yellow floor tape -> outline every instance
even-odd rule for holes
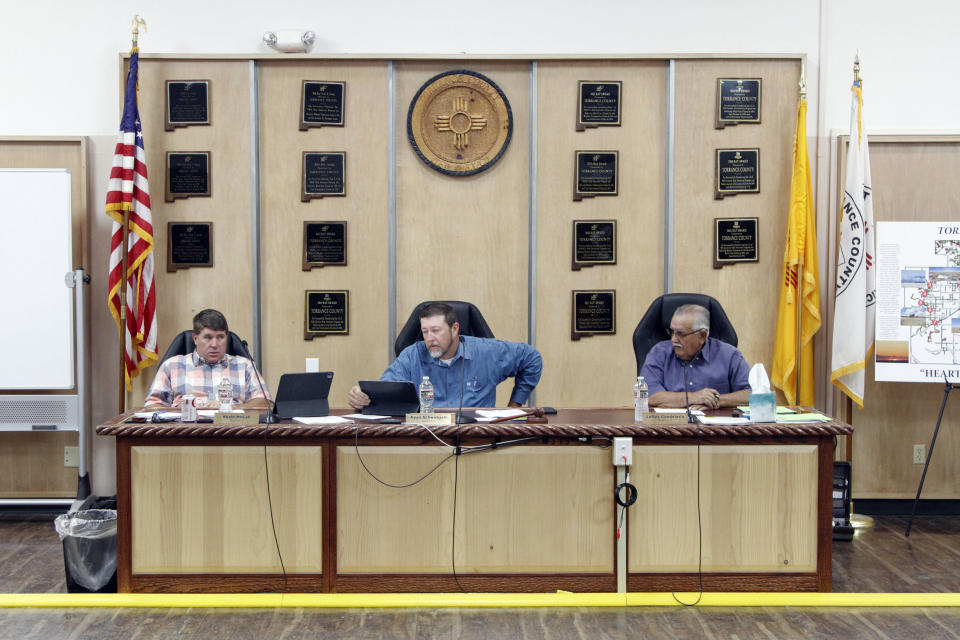
[[[698,593],[581,593],[557,592],[532,594],[194,594],[0,594],[0,607],[53,608],[87,607],[234,608],[350,608],[483,607],[520,608],[529,607],[570,607],[681,606],[674,597],[685,603],[694,603],[698,597]],[[960,593],[792,593],[704,593],[697,606],[707,607],[960,607]]]

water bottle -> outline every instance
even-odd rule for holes
[[[419,387],[420,409],[421,413],[434,413],[434,390],[428,376],[423,376],[422,381]]]
[[[228,375],[224,375],[220,380],[217,388],[217,392],[219,403],[219,411],[228,411],[232,410],[233,398],[232,390],[233,391],[231,380]]]
[[[637,382],[634,386],[635,412],[635,422],[641,422],[643,418],[643,414],[649,411],[648,398],[648,387],[642,376],[638,376]]]

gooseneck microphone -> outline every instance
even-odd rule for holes
[[[689,363],[686,361],[681,360],[681,366],[683,371],[684,383],[685,405],[686,412],[688,419],[688,423],[697,423],[691,411],[690,407],[688,390],[687,367]]]
[[[267,397],[266,390],[260,373],[255,362],[253,362],[253,367],[257,380],[258,386],[260,390],[266,406],[266,411],[264,420],[264,424],[272,424],[276,422],[276,417],[274,413],[276,405],[271,410],[270,401]]]
[[[464,336],[458,336],[458,340],[463,344],[463,350],[461,368],[461,382],[459,396],[459,404],[455,422],[458,425],[477,421],[473,418],[469,417],[465,418],[462,412],[463,406],[463,400],[465,389],[466,350],[466,341]]]

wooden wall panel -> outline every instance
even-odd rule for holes
[[[867,364],[863,410],[853,408],[853,471],[852,488],[856,498],[914,499],[924,465],[913,463],[912,444],[929,446],[943,394],[943,381],[923,383],[875,382],[872,358]],[[960,193],[949,187],[960,173],[960,137],[937,138],[912,136],[880,136],[869,138],[875,221],[957,221],[960,210]],[[960,435],[955,427],[960,421],[960,396],[954,393],[948,403],[921,497],[928,499],[960,499]],[[839,145],[838,184],[842,192],[846,146],[846,136]]]
[[[147,161],[154,229],[158,335],[158,347],[161,357],[175,335],[192,327],[192,317],[203,308],[216,308],[226,315],[230,329],[248,341],[252,340],[252,275],[250,179],[249,62],[242,60],[170,60],[147,58],[140,60],[139,106]],[[213,221],[213,268],[193,268],[170,273],[166,272],[167,224],[171,221]],[[210,79],[211,125],[180,128],[170,132],[164,132],[165,80],[193,80]],[[211,196],[180,199],[170,203],[164,201],[166,151],[211,151]],[[127,406],[141,406],[156,373],[155,366],[147,369],[133,381],[133,391],[128,393]]]
[[[275,390],[281,373],[305,370],[305,357],[318,357],[321,369],[336,372],[330,396],[332,406],[346,406],[346,393],[358,379],[377,378],[387,365],[388,207],[387,194],[388,140],[386,135],[388,118],[387,67],[383,61],[285,61],[263,61],[260,74],[261,148],[261,219],[262,245],[264,372],[269,387]],[[304,290],[349,290],[349,335],[304,340]],[[344,126],[298,130],[302,80],[346,81]],[[346,151],[346,196],[300,201],[303,151]],[[347,221],[347,265],[302,271],[303,221]]]
[[[556,406],[628,406],[631,401],[630,388],[635,380],[636,365],[632,347],[632,333],[651,300],[663,291],[663,251],[666,63],[662,61],[553,61],[538,63],[538,114],[537,307],[537,346],[544,356],[544,373],[537,391],[537,403]],[[611,266],[595,266],[576,271],[571,270],[573,220],[612,219],[618,220],[618,264]],[[578,80],[623,81],[622,126],[576,131]],[[590,198],[573,202],[575,150],[619,150],[619,196]],[[571,340],[572,289],[616,289],[616,334]]]
[[[401,328],[417,303],[431,299],[455,299],[473,302],[480,309],[497,338],[520,342],[527,340],[529,204],[529,62],[424,62],[404,61],[397,64],[397,329]],[[422,85],[437,73],[464,68],[487,75],[507,96],[515,123],[510,145],[497,164],[476,175],[461,177],[446,176],[427,166],[416,154],[407,138],[406,120],[410,103]],[[505,405],[513,386],[511,380],[498,387],[498,404]]]
[[[720,60],[679,60],[676,65],[676,115],[674,291],[706,293],[719,300],[738,333],[740,348],[749,364],[763,362],[769,374],[771,370],[787,216],[801,59],[759,60]],[[715,129],[716,80],[723,77],[742,78],[762,77],[761,124],[728,127],[722,130]],[[760,193],[739,195],[714,201],[715,148],[760,148]],[[759,262],[739,263],[718,270],[713,269],[713,219],[722,217],[758,217]]]

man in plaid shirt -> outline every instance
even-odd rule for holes
[[[193,337],[196,349],[192,354],[171,357],[161,364],[145,401],[145,406],[156,405],[175,407],[181,405],[182,395],[191,394],[196,396],[198,407],[218,407],[217,388],[222,377],[228,375],[232,383],[234,403],[260,408],[266,408],[270,396],[264,397],[265,387],[252,361],[244,357],[227,354],[228,328],[226,319],[222,313],[211,308],[198,313],[193,320]]]

